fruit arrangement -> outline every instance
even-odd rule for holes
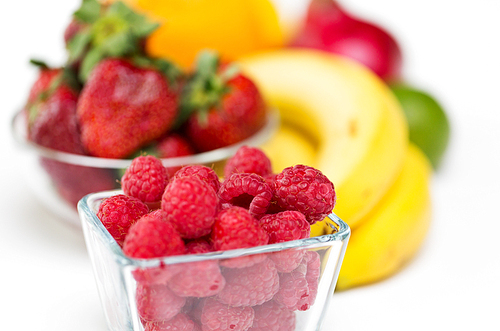
[[[302,164],[288,167],[278,174],[273,173],[270,159],[259,148],[243,146],[227,162],[224,171],[226,175],[221,182],[213,169],[202,165],[186,165],[170,176],[160,160],[150,155],[136,157],[121,179],[123,193],[104,198],[96,215],[127,256],[136,259],[144,259],[191,254],[200,254],[281,243],[309,238],[312,224],[324,219],[335,206],[336,196],[333,183],[317,169]],[[315,302],[321,270],[321,257],[318,251],[298,248],[281,250],[270,254],[256,254],[227,259],[213,260],[133,270],[132,274],[137,282],[135,299],[138,313],[145,330],[169,330],[177,328],[184,330],[295,330],[295,311],[308,311]]]
[[[403,80],[403,53],[396,39],[387,31],[348,12],[337,0],[311,0],[304,23],[287,44],[272,4],[265,0],[219,1],[157,1],[145,0],[111,1],[101,4],[95,0],[84,0],[65,33],[69,62],[62,68],[51,69],[38,62],[42,69],[38,81],[34,84],[25,107],[29,125],[30,139],[40,145],[72,153],[118,158],[132,158],[142,153],[164,158],[187,155],[220,147],[242,139],[261,127],[266,105],[280,110],[281,126],[271,140],[261,146],[271,160],[272,172],[279,173],[291,164],[306,164],[319,170],[334,182],[338,198],[336,214],[348,223],[353,231],[338,282],[337,289],[346,289],[384,279],[401,269],[418,251],[425,237],[431,218],[430,181],[434,170],[438,169],[448,143],[450,128],[445,111],[430,94],[419,90]],[[110,173],[109,169],[82,167],[46,159],[42,162],[63,196],[74,204],[83,194],[117,187],[116,181],[123,173]],[[311,225],[311,236],[319,236],[331,230],[322,220]],[[257,174],[267,180],[270,165],[266,163]],[[162,204],[156,197],[144,202],[151,208]],[[180,170],[176,167],[165,170],[170,179]],[[257,203],[251,207],[255,217],[263,207]],[[121,85],[123,71],[133,83]],[[199,51],[205,48],[215,49],[220,56]],[[136,116],[145,108],[150,109],[149,117]],[[251,165],[252,155],[245,155]]]

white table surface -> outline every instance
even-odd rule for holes
[[[433,93],[446,108],[452,125],[451,142],[444,163],[433,179],[432,192],[434,207],[433,222],[427,239],[418,256],[403,270],[395,276],[377,284],[335,294],[324,330],[500,330],[500,322],[498,318],[500,291],[500,218],[497,211],[500,203],[500,122],[498,97],[500,93],[500,19],[500,2],[496,0],[463,1],[423,0],[416,2],[393,0],[344,0],[343,4],[354,12],[384,26],[396,36],[404,50],[404,75],[407,81]],[[23,103],[36,72],[27,62],[33,56],[47,59],[50,64],[61,64],[64,57],[62,33],[71,13],[79,4],[79,0],[10,1],[2,6],[1,32],[2,50],[1,56],[2,74],[0,94],[2,102],[0,138],[2,149],[0,179],[0,253],[1,261],[0,284],[0,315],[2,319],[2,330],[75,331],[105,331],[106,327],[81,231],[69,227],[59,221],[39,203],[28,189],[19,171],[20,153],[15,147],[9,128],[11,116]]]

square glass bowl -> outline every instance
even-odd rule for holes
[[[85,196],[78,204],[78,208],[87,247],[93,267],[98,290],[109,330],[116,331],[170,330],[168,323],[189,324],[184,330],[212,330],[201,326],[213,323],[229,323],[228,330],[275,330],[277,320],[281,323],[279,330],[296,331],[308,331],[319,330],[333,294],[350,234],[348,225],[332,213],[328,216],[333,233],[327,235],[282,243],[243,249],[151,259],[135,259],[127,257],[99,220],[96,214],[103,199],[123,192],[119,191],[106,191]]]
[[[16,142],[23,152],[20,167],[27,185],[40,201],[57,216],[71,225],[80,226],[79,218],[77,212],[77,203],[84,196],[91,193],[120,188],[119,180],[132,161],[131,159],[111,159],[66,153],[41,146],[28,139],[26,117],[23,111],[18,111],[12,119],[11,130]],[[189,156],[162,159],[164,166],[175,168],[185,165],[201,164],[213,167],[220,175],[226,160],[236,152],[242,145],[259,146],[271,138],[279,125],[279,115],[277,110],[269,109],[265,126],[252,136],[236,144],[210,151]]]

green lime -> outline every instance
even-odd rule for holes
[[[393,85],[391,88],[401,104],[409,124],[410,140],[422,149],[429,159],[434,169],[437,169],[443,156],[448,144],[450,132],[450,127],[448,119],[441,105],[429,94],[406,85]]]

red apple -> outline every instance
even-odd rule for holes
[[[318,49],[348,57],[365,65],[386,81],[398,80],[401,76],[402,58],[401,50],[397,42],[388,32],[373,24],[362,20],[348,13],[336,2],[332,0],[313,0],[308,9],[306,21],[304,27],[291,44],[292,47],[304,47]]]

